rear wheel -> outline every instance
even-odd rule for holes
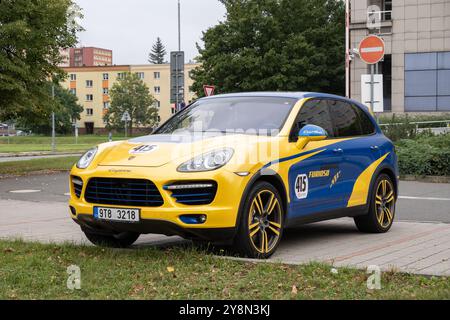
[[[358,229],[363,232],[376,233],[383,233],[389,231],[392,226],[395,216],[396,197],[394,185],[390,177],[385,174],[381,174],[376,180],[370,199],[370,204],[369,211],[367,215],[355,217],[355,222]]]
[[[90,242],[98,246],[117,248],[126,248],[130,246],[138,239],[140,235],[136,233],[127,232],[108,235],[100,234],[87,231],[83,231]]]
[[[240,254],[248,257],[264,259],[269,257],[274,253],[280,242],[284,225],[284,212],[280,195],[277,189],[269,183],[265,182],[258,182],[252,189],[247,198],[243,210],[240,214],[240,218],[237,235],[234,240],[234,249]]]

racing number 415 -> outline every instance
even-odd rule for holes
[[[295,184],[295,189],[296,197],[299,199],[303,199],[307,198],[308,194],[308,177],[306,174],[302,174],[297,176]]]

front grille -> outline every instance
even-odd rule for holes
[[[157,207],[163,205],[164,202],[160,193],[154,183],[148,180],[138,179],[97,178],[90,179],[85,192],[85,200],[90,203],[127,206],[152,207]]]
[[[72,176],[72,179],[71,177],[74,192],[77,197],[80,198],[82,191],[83,186],[83,182],[82,179],[76,176]]]
[[[212,203],[215,197],[217,190],[217,182],[206,181],[206,182],[200,181],[202,182],[184,183],[177,183],[166,186],[163,188],[171,192],[171,196],[175,199],[177,203],[188,205],[204,205]]]

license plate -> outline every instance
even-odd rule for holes
[[[140,221],[140,209],[132,209],[114,208],[98,207],[94,207],[94,218],[98,220],[114,221],[119,222],[127,222],[134,223]]]

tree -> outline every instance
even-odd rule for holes
[[[77,23],[77,19],[81,17],[80,10],[71,0],[1,0],[0,5],[0,118],[7,119],[14,119],[18,117],[24,117],[37,112],[46,106],[51,106],[51,99],[45,83],[55,75],[62,76],[64,72],[56,66],[61,60],[60,49],[74,46],[77,41],[76,33],[82,29]]]
[[[162,42],[162,40],[158,37],[155,44],[154,44],[150,53],[149,52],[149,57],[148,61],[153,64],[164,64],[165,62],[166,49]]]
[[[56,112],[55,113],[56,132],[60,134],[66,134],[72,132],[74,120],[80,120],[80,115],[84,109],[78,102],[78,98],[67,89],[63,88],[55,79],[54,83],[50,82],[45,83],[45,89],[51,96],[52,89],[52,85],[54,85],[55,98],[50,103],[52,104],[38,109],[32,109],[27,116],[25,116],[18,118],[18,125],[37,133],[47,134],[51,132],[51,124],[50,120],[52,111]]]
[[[143,81],[135,73],[125,73],[125,76],[117,81],[113,86],[110,93],[111,99],[111,104],[110,108],[104,117],[108,129],[124,129],[124,123],[120,120],[126,110],[130,115],[132,121],[128,123],[132,134],[133,125],[140,126],[148,126],[152,127],[156,125],[158,121],[158,110],[155,106],[156,101],[150,93],[149,89]]]
[[[203,96],[203,84],[216,85],[218,92],[261,91],[318,91],[342,94],[344,90],[345,48],[345,10],[343,1],[335,0],[219,0],[225,5],[227,13],[224,21],[203,33],[204,49],[197,45],[200,54],[197,60],[201,65],[192,71],[194,83],[193,88],[198,96]]]

